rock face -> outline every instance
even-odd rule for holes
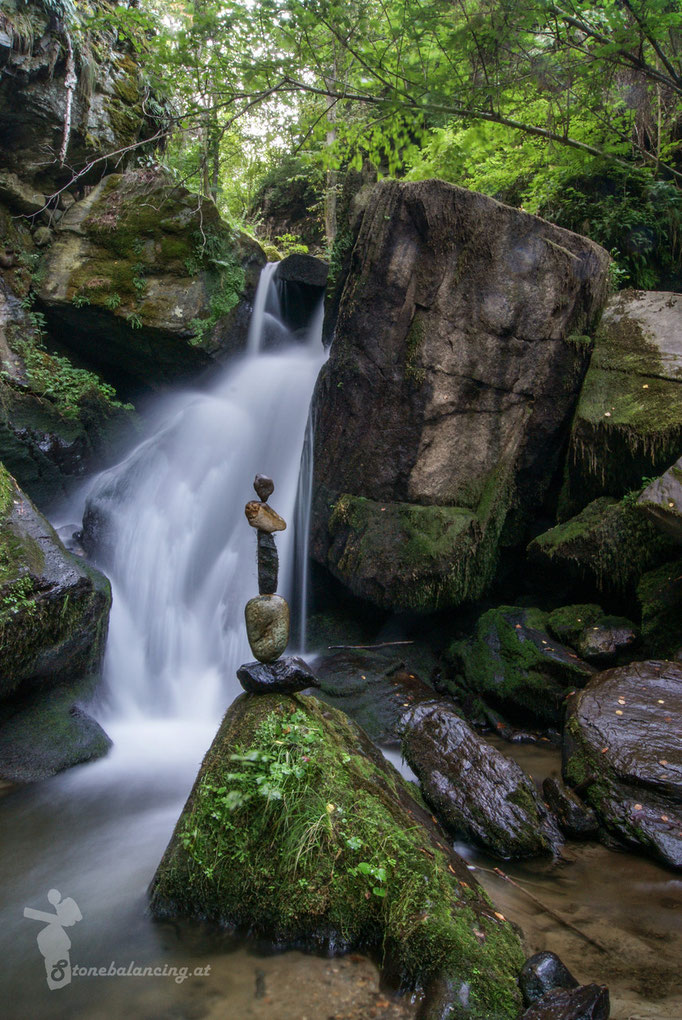
[[[573,422],[560,515],[565,519],[599,496],[606,495],[619,498],[626,492],[640,487],[642,478],[663,472],[682,452],[682,295],[665,292],[627,292],[619,292],[610,299],[597,332],[594,351]]]
[[[452,665],[449,678],[443,684],[451,693],[469,700],[479,697],[515,721],[525,725],[560,726],[565,697],[572,689],[583,686],[595,673],[594,668],[581,660],[573,651],[552,638],[547,629],[549,615],[537,609],[504,606],[486,612],[479,618],[474,638],[453,643],[448,650],[447,656]]]
[[[598,676],[570,701],[565,730],[564,776],[592,806],[604,825],[625,842],[648,852],[670,866],[682,868],[682,703],[682,667],[671,662],[650,660],[606,671]]]
[[[618,501],[610,497],[599,497],[574,517],[542,534],[528,545],[528,559],[543,571],[576,591],[584,592],[586,585],[590,593],[604,593],[616,598],[634,594],[637,583],[643,574],[676,554],[675,545],[628,499]]]
[[[445,1015],[458,1015],[462,994],[468,995],[470,1020],[516,1020],[521,1000],[515,980],[524,958],[515,931],[491,905],[444,837],[410,795],[408,785],[355,725],[341,713],[303,695],[243,695],[232,704],[210,749],[151,886],[151,908],[154,916],[206,918],[262,936],[279,945],[333,946],[335,950],[380,946],[392,971],[408,986],[426,986],[445,975],[451,983],[453,998]]]
[[[38,295],[52,328],[69,348],[116,377],[143,384],[164,382],[197,371],[245,343],[251,301],[264,256],[258,244],[243,234],[234,236],[213,205],[172,182],[159,171],[139,170],[105,177],[85,199],[72,205],[60,220],[57,238],[45,256],[43,282]]]
[[[473,841],[494,855],[506,859],[555,853],[562,841],[559,831],[536,792],[532,781],[519,766],[481,739],[445,702],[433,702],[420,705],[408,711],[404,718],[403,754],[420,781],[424,797],[446,829],[453,835]]]
[[[51,192],[71,179],[73,166],[80,170],[84,164],[122,149],[152,135],[157,129],[145,112],[146,87],[140,70],[128,48],[112,30],[102,29],[92,33],[74,4],[74,13],[61,17],[36,0],[3,10],[3,28],[10,44],[3,46],[3,73],[0,79],[0,166],[33,183],[41,192]],[[67,94],[66,83],[68,38],[73,44],[77,87],[73,90],[71,131],[65,167],[61,165],[58,157],[63,143]],[[91,175],[80,179],[80,184],[100,178],[106,162],[96,162]],[[120,165],[120,156],[114,156],[111,164]]]
[[[313,556],[356,594],[382,606],[432,609],[479,596],[491,579],[501,536],[542,500],[558,460],[563,436],[587,366],[590,332],[604,301],[608,255],[593,243],[485,197],[434,180],[411,184],[386,180],[376,186],[349,244],[354,249],[340,304],[331,358],[322,372],[315,394],[315,468],[311,546]],[[513,502],[518,510],[513,522],[509,511]]]
[[[682,457],[659,478],[645,488],[637,502],[638,507],[646,514],[668,535],[678,544],[682,544]]]
[[[78,682],[97,671],[106,638],[110,593],[107,579],[65,550],[55,533],[0,464],[0,644],[2,648],[0,678],[0,777],[21,782],[50,775],[64,767],[105,753],[110,743],[96,723],[72,706],[79,695]]]

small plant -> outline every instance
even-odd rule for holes
[[[105,306],[109,309],[113,311],[117,309],[121,304],[121,298],[117,291],[107,296],[105,300]]]
[[[77,293],[72,299],[72,304],[77,308],[79,308],[90,305],[90,300],[88,296],[82,293]]]
[[[309,250],[308,246],[302,242],[300,236],[290,233],[286,233],[281,235],[276,235],[275,240],[278,248],[284,256],[292,254],[307,254]]]
[[[33,580],[27,575],[13,582],[4,589],[0,602],[0,614],[15,615],[21,611],[32,613],[36,608],[37,604],[33,594]]]
[[[131,312],[126,317],[126,322],[131,328],[136,330],[142,328],[143,322],[141,318],[137,313]]]

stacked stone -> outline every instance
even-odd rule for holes
[[[291,693],[320,684],[303,660],[297,657],[281,658],[289,639],[290,613],[287,601],[276,593],[279,563],[274,534],[286,529],[286,521],[266,502],[274,491],[274,483],[268,476],[255,475],[254,488],[259,499],[247,502],[245,512],[248,523],[257,530],[257,551],[259,595],[248,602],[245,608],[246,629],[250,647],[257,661],[242,665],[237,672],[242,687],[251,694],[268,692]]]

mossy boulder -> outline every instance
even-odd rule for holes
[[[608,615],[596,604],[580,604],[561,607],[550,613],[547,622],[548,629],[553,636],[576,651],[580,657],[592,663],[605,664],[613,661],[636,645],[639,638],[639,631],[635,624],[626,618]]]
[[[148,113],[152,108],[162,115],[161,108],[149,94],[148,87],[134,55],[135,51],[113,27],[106,26],[106,6],[95,30],[92,17],[76,3],[61,17],[56,7],[34,0],[3,0],[3,29],[9,44],[3,48],[3,74],[0,78],[0,166],[37,186],[42,192],[52,192],[72,180],[74,169],[93,163],[88,173],[79,178],[79,184],[96,182],[105,170],[111,153],[111,166],[124,166],[141,153],[139,148],[128,155],[120,151],[156,133],[160,124]],[[77,86],[72,92],[71,129],[66,161],[59,160],[63,139],[68,90],[65,85],[69,41],[72,45]],[[144,45],[143,31],[128,24],[128,29],[138,33],[137,45]]]
[[[640,495],[637,501],[637,506],[652,520],[656,523],[661,530],[678,544],[682,544],[682,458],[679,458],[662,476],[649,484]]]
[[[545,574],[560,580],[563,586],[580,592],[601,593],[616,599],[633,596],[638,582],[643,574],[675,555],[677,547],[636,507],[634,499],[626,498],[620,501],[610,497],[599,497],[571,519],[543,533],[533,540],[528,547],[528,559]]]
[[[449,677],[440,682],[452,695],[474,704],[478,698],[504,713],[511,720],[526,725],[555,727],[560,726],[565,698],[575,687],[583,687],[596,670],[550,635],[548,628],[548,614],[536,608],[502,606],[488,611],[479,618],[473,638],[454,642],[446,653],[450,665]]]
[[[639,489],[643,479],[663,472],[682,452],[682,295],[665,292],[640,292],[626,291],[613,296],[608,304],[595,337],[595,346],[573,422],[560,508],[561,520],[570,517],[595,498],[606,495],[619,498],[630,490]]]
[[[311,551],[314,558],[355,593],[384,607],[429,610],[456,605],[479,596],[493,579],[500,543],[514,544],[547,495],[559,459],[591,351],[590,335],[605,299],[608,255],[592,242],[478,194],[436,180],[411,183],[385,180],[374,186],[351,223],[329,269],[336,296],[342,287],[329,361],[320,374],[314,397],[315,439]],[[341,512],[352,501],[344,522]]]
[[[677,559],[647,573],[641,579],[636,593],[641,607],[641,617],[642,641],[647,654],[657,658],[678,658],[682,649],[682,559]]]
[[[109,584],[103,576],[65,549],[47,520],[40,514],[4,468],[0,464],[0,640],[2,659],[0,663],[0,700],[17,697],[33,689],[53,687],[97,671],[104,647],[111,598]]]
[[[564,736],[564,777],[594,809],[603,824],[627,844],[651,854],[667,865],[682,869],[682,666],[666,661],[648,660],[609,670],[597,676],[569,701]]]
[[[356,725],[343,714],[306,696],[243,695],[230,707],[208,754],[150,888],[153,916],[207,918],[263,937],[276,944],[340,950],[377,948],[405,986],[427,986],[444,975],[451,980],[452,998],[440,1015],[447,1019],[510,1020],[517,1017],[521,1003],[516,978],[524,958],[516,932],[493,906],[426,813],[414,801],[405,782]]]
[[[186,190],[157,170],[141,170],[105,177],[85,199],[71,206],[60,221],[57,238],[45,256],[43,282],[37,294],[50,326],[68,348],[115,379],[127,380],[128,385],[155,385],[197,372],[238,349],[245,343],[252,298],[265,257],[256,241],[224,224],[214,204]]]
[[[402,747],[405,758],[419,779],[423,797],[452,836],[474,842],[493,855],[505,859],[555,854],[563,840],[553,819],[537,793],[532,780],[519,766],[477,735],[446,702],[431,701],[409,709],[403,719],[404,734]]]

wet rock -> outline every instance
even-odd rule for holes
[[[259,591],[260,595],[274,594],[277,589],[279,560],[274,538],[272,534],[259,530],[257,536],[257,555]]]
[[[568,970],[556,954],[548,951],[544,951],[535,954],[526,960],[519,976],[519,985],[526,1005],[530,1005],[540,999],[547,993],[555,989],[570,989],[578,987],[578,982]]]
[[[264,663],[272,663],[285,651],[288,642],[290,617],[288,604],[285,599],[277,595],[262,595],[248,601],[245,608],[245,616],[247,635],[252,652],[258,661]]]
[[[30,186],[25,180],[21,180],[15,173],[4,170],[0,172],[0,202],[6,203],[14,212],[29,216],[39,213],[46,205],[45,196]]]
[[[254,481],[254,488],[261,502],[266,502],[269,497],[274,491],[275,486],[273,480],[267,476],[256,474]]]
[[[657,527],[643,516],[631,500],[618,501],[608,497],[602,497],[592,502],[575,517],[545,532],[533,540],[528,547],[528,559],[545,574],[565,584],[571,584],[576,592],[584,593],[585,589],[618,598],[633,595],[642,575],[676,554],[676,548],[673,542],[661,534]]]
[[[475,842],[494,855],[506,859],[555,853],[562,840],[552,819],[536,792],[532,781],[519,766],[483,740],[445,702],[431,702],[409,709],[404,718],[403,755],[420,780],[424,798],[450,833]]]
[[[596,664],[606,664],[611,662],[634,646],[639,639],[639,630],[632,621],[619,617],[606,615],[600,606],[595,604],[579,604],[559,608],[549,614],[547,624],[549,632],[560,641],[576,650],[581,657]]]
[[[342,713],[309,696],[242,695],[230,706],[206,758],[153,881],[150,892],[153,916],[209,919],[285,947],[343,950],[380,950],[389,972],[403,985],[424,988],[443,974],[463,989],[473,1017],[517,1020],[521,1001],[516,978],[524,958],[515,929],[495,909],[427,812],[412,798],[410,787],[357,726]],[[256,780],[262,777],[281,794],[265,797]],[[271,770],[273,753],[290,766],[288,772]],[[247,768],[235,767],[234,754],[253,763]]]
[[[266,503],[255,501],[249,501],[245,507],[245,512],[249,525],[254,528],[267,533],[271,533],[286,530],[286,523],[283,518]]]
[[[637,500],[637,506],[646,514],[668,535],[678,544],[682,543],[682,457],[659,478],[646,487]]]
[[[310,255],[297,253],[289,255],[280,262],[276,271],[276,278],[283,281],[296,283],[324,290],[326,284],[329,271],[328,263],[319,258]]]
[[[523,1013],[521,1020],[608,1020],[610,1013],[610,1005],[608,989],[604,986],[590,984],[571,990],[560,989],[549,992]]]
[[[258,662],[248,663],[238,667],[237,676],[244,690],[250,693],[274,693],[291,694],[312,687],[319,687],[320,683],[305,661],[298,657],[286,657],[269,664]]]
[[[543,795],[546,802],[555,816],[562,831],[568,837],[574,839],[586,839],[596,835],[599,828],[598,820],[593,810],[584,804],[575,794],[556,779],[547,776],[542,783]]]
[[[682,868],[682,675],[682,665],[664,661],[648,660],[609,670],[600,674],[569,701],[564,736],[564,777],[594,809],[602,824],[625,843],[651,854],[670,867]]]
[[[582,687],[595,672],[594,668],[580,659],[575,653],[552,638],[548,630],[548,614],[534,608],[502,606],[488,611],[479,618],[474,638],[453,643],[446,653],[451,664],[450,675],[443,683],[443,687],[455,695],[469,699],[480,697],[518,722],[555,727],[561,723],[565,695],[577,687]]]
[[[246,341],[251,305],[264,256],[256,241],[234,231],[222,221],[214,204],[191,193],[158,170],[143,169],[108,176],[64,213],[55,241],[47,251],[39,298],[49,326],[66,347],[132,388],[161,384],[197,373],[241,348]],[[214,298],[219,292],[221,314],[218,318]]]
[[[642,632],[642,640],[647,654],[654,658],[676,659],[682,644],[682,559],[678,559],[642,576],[637,591],[637,596],[641,606]]]
[[[593,243],[491,199],[439,181],[412,182],[382,181],[373,188],[356,224],[350,227],[343,244],[353,251],[341,297],[330,359],[320,374],[314,399],[315,441],[311,549],[314,559],[355,594],[383,607],[428,610],[454,605],[482,595],[495,573],[500,535],[536,512],[556,466],[590,352],[589,335],[605,297],[608,255]]]
[[[595,346],[573,421],[566,467],[566,480],[560,502],[561,520],[571,517],[593,499],[606,495],[618,498],[627,492],[641,487],[643,477],[652,477],[666,470],[682,451],[682,404],[679,393],[682,376],[682,295],[666,292],[622,291],[610,297],[595,338]]]

